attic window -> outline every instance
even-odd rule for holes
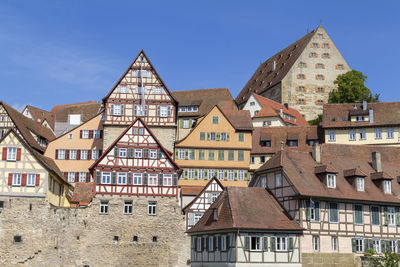
[[[215,220],[215,222],[218,218],[218,209],[214,209],[213,212],[213,220]]]
[[[255,102],[253,100],[251,103],[250,101],[250,106],[254,106],[255,104]]]
[[[364,191],[364,178],[362,177],[357,177],[357,191]]]
[[[391,181],[389,180],[384,180],[384,193],[389,194],[391,194]]]
[[[327,173],[327,184],[328,188],[336,188],[336,174],[329,173],[328,175]]]

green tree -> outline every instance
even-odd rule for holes
[[[338,76],[334,83],[338,88],[330,93],[330,96],[328,102],[331,103],[359,103],[365,100],[368,102],[379,102],[379,94],[372,95],[371,91],[364,84],[367,77],[360,72],[355,70],[352,70]]]
[[[318,115],[318,117],[312,120],[308,121],[308,124],[311,125],[319,125],[322,121],[322,115]]]
[[[378,255],[374,249],[370,249],[364,254],[372,265],[372,266],[381,267],[398,267],[399,265],[400,260],[399,256],[394,253],[392,253],[387,250],[382,254]]]

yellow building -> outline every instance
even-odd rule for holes
[[[372,145],[400,145],[400,102],[365,103],[365,101],[361,104],[330,104],[324,105],[323,112],[323,121],[322,125],[324,132],[325,142],[335,144]]]
[[[203,117],[199,119],[197,124],[189,134],[175,145],[175,161],[184,169],[179,181],[180,186],[205,186],[210,178],[216,176],[224,186],[247,186],[250,157],[250,153],[252,145],[252,124],[249,111],[227,110],[223,110],[216,106]]]
[[[98,114],[84,123],[60,136],[56,139],[49,143],[44,155],[53,159],[63,174],[65,178],[69,183],[82,182],[91,182],[91,178],[88,169],[101,154],[103,149],[103,137],[102,114]]]
[[[69,189],[69,184],[63,180],[61,173],[52,159],[44,156],[33,149],[16,133],[13,128],[4,135],[0,141],[0,151],[1,155],[0,168],[0,197],[32,197],[45,199],[50,205],[60,207],[66,207],[70,206],[69,202],[66,197],[67,192]]]

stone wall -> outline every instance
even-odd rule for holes
[[[77,209],[69,208],[52,208],[41,198],[10,198],[0,197],[0,201],[4,201],[4,208],[0,214],[0,266],[20,265],[31,266],[185,266],[190,258],[190,239],[184,234],[185,228],[184,216],[181,214],[178,200],[174,198],[164,198],[128,197],[124,198],[133,201],[133,215],[127,215],[123,214],[124,197],[100,197],[109,200],[109,215],[99,215],[99,207],[100,199],[96,197],[90,207]],[[157,201],[157,216],[147,216],[147,200]],[[16,244],[13,238],[17,235],[22,236],[22,242]],[[138,242],[133,242],[133,236],[138,236]],[[157,236],[157,242],[153,242],[153,236]],[[118,241],[114,240],[118,236]]]
[[[351,253],[346,254],[344,253],[302,253],[302,266],[305,267],[361,267],[361,263],[360,258]]]

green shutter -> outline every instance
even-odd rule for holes
[[[356,252],[356,239],[354,238],[352,238],[352,252]]]
[[[217,132],[216,135],[216,141],[220,141],[220,133]]]
[[[175,149],[175,159],[178,159],[178,149]]]
[[[191,119],[189,119],[189,128],[193,127],[192,126],[192,124],[193,120]]]
[[[289,251],[293,251],[294,247],[294,242],[293,237],[289,237],[288,240],[288,249]]]
[[[159,174],[159,186],[163,186],[163,174]]]
[[[173,185],[175,188],[178,184],[178,176],[175,172],[175,174],[173,174]]]
[[[211,140],[210,139],[210,132],[207,132],[207,141]]]
[[[243,150],[239,150],[238,153],[238,161],[244,161],[244,151]]]
[[[238,170],[234,170],[234,180],[236,181],[238,178]]]
[[[316,201],[315,203],[314,201],[315,211],[315,219],[316,221],[320,221],[320,203]]]
[[[183,119],[181,119],[179,120],[180,128],[183,128]]]
[[[118,157],[118,147],[114,147],[114,157]]]
[[[227,139],[225,140],[229,141],[229,133],[226,134]]]
[[[244,250],[249,251],[250,249],[250,238],[249,236],[245,236],[244,239]]]
[[[148,148],[144,148],[143,151],[143,157],[144,159],[148,159],[149,157],[149,149]]]
[[[184,175],[187,180],[188,178],[188,169],[185,169],[184,171]]]
[[[265,236],[263,238],[263,251],[268,251],[268,238],[269,237]]]
[[[230,240],[230,236],[229,233],[226,237],[226,246],[227,250],[229,250],[231,246]]]
[[[128,148],[128,158],[134,158],[134,148]]]
[[[115,185],[116,183],[116,172],[112,172],[111,175],[112,181],[112,185]]]
[[[224,180],[227,180],[227,170],[224,170]]]
[[[185,149],[185,160],[188,160],[188,149]]]
[[[132,173],[130,172],[128,172],[127,177],[127,183],[128,185],[132,185]]]
[[[218,150],[218,159],[219,161],[223,161],[224,159],[224,150]]]
[[[192,156],[191,160],[195,160],[195,149],[192,149],[191,152],[191,158]]]
[[[205,132],[200,132],[200,140],[203,141],[205,140]]]
[[[143,173],[143,185],[147,185],[148,183],[148,173]]]
[[[198,169],[195,169],[195,177],[194,177],[197,181],[198,177]]]
[[[396,207],[396,225],[399,226],[400,226],[400,211],[399,207]]]
[[[384,207],[384,217],[385,221],[384,224],[386,227],[389,223],[388,212],[388,208],[386,207]]]
[[[96,184],[100,184],[101,182],[101,175],[100,171],[96,171]]]
[[[306,201],[306,221],[310,221],[311,217],[311,212],[310,201]]]
[[[270,251],[273,252],[275,251],[275,239],[277,238],[273,237],[270,237]]]

